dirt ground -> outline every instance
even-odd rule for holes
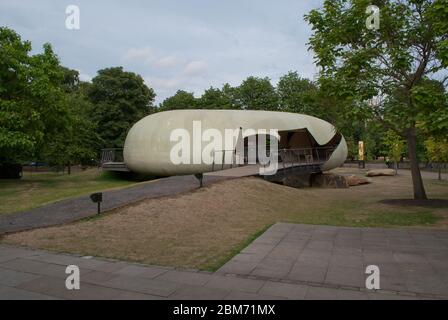
[[[258,234],[275,222],[287,222],[349,226],[388,227],[417,227],[448,228],[448,209],[444,204],[448,197],[448,181],[439,182],[429,175],[425,175],[425,185],[430,198],[439,199],[437,203],[442,205],[428,205],[424,203],[409,205],[408,201],[401,202],[390,199],[411,199],[412,187],[409,172],[401,171],[397,177],[372,177],[373,183],[344,189],[324,189],[314,188],[296,189],[267,182],[259,178],[245,178],[225,181],[208,186],[193,192],[171,197],[147,200],[88,219],[67,225],[34,230],[5,236],[1,242],[65,252],[107,257],[153,264],[215,270],[245,246]],[[342,174],[356,173],[360,175],[365,172],[354,168],[340,168],[335,171]]]

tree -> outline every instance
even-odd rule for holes
[[[383,146],[385,147],[384,154],[386,154],[388,158],[390,158],[394,163],[395,174],[399,173],[398,172],[398,163],[401,159],[405,151],[405,141],[397,134],[392,130],[388,130],[385,135],[383,139]]]
[[[237,87],[232,87],[229,83],[225,83],[222,88],[221,90],[224,97],[230,101],[230,108],[236,110],[242,109],[242,107],[241,103],[239,99],[239,88]]]
[[[347,157],[352,161],[357,158],[359,153],[358,149],[358,145],[356,144],[355,143],[353,139],[349,138],[350,139],[346,139],[348,153]]]
[[[277,91],[279,98],[280,110],[289,112],[300,113],[317,116],[320,112],[319,107],[316,103],[316,96],[318,89],[309,79],[300,78],[297,72],[290,71],[289,73],[281,77],[277,86]]]
[[[370,106],[375,117],[385,128],[390,129],[406,139],[409,159],[411,163],[411,171],[415,199],[427,199],[418,163],[417,152],[417,120],[421,112],[412,95],[422,84],[424,79],[435,77],[438,71],[447,66],[448,47],[447,43],[446,20],[438,20],[441,16],[446,17],[446,0],[384,0],[372,1],[380,8],[380,28],[372,30],[366,26],[366,8],[373,3],[369,0],[325,0],[322,8],[310,11],[304,18],[312,25],[313,33],[309,43],[311,49],[315,52],[316,62],[322,69],[319,82],[326,85],[324,89],[338,96],[351,98],[361,102],[371,101]]]
[[[412,98],[419,110],[419,113],[417,119],[417,126],[426,136],[432,136],[445,137],[448,133],[448,95],[442,82],[433,80],[424,79],[420,85],[413,90],[412,94]]]
[[[38,154],[44,145],[65,129],[66,119],[68,113],[63,84],[64,73],[57,57],[54,53],[50,44],[44,44],[42,53],[30,56],[31,48],[31,43],[27,41],[22,41],[19,35],[11,29],[5,28],[0,28],[0,158],[0,162],[20,162],[29,159]]]
[[[114,67],[97,71],[98,75],[92,79],[92,84],[88,90],[88,96],[90,101],[93,105],[92,114],[92,120],[98,124],[97,131],[104,142],[104,147],[122,147],[128,131],[135,122],[154,111],[153,106],[155,95],[153,89],[147,87],[141,76],[131,72],[124,71],[122,67]]]
[[[226,95],[223,91],[217,88],[210,87],[209,89],[205,90],[204,94],[197,100],[197,107],[201,109],[232,109],[232,102],[230,97]]]
[[[425,142],[426,149],[429,160],[433,162],[438,163],[438,180],[442,180],[441,171],[441,163],[448,162],[448,138],[440,138],[429,137]]]
[[[93,106],[88,99],[86,92],[90,84],[78,81],[78,71],[62,68],[66,75],[64,78],[64,83],[66,90],[66,101],[68,109],[67,117],[65,120],[65,129],[45,144],[41,153],[41,157],[52,166],[67,167],[69,175],[71,172],[71,165],[76,164],[88,165],[94,162],[102,145],[102,141],[96,130],[98,125],[91,119],[90,115],[92,114]]]
[[[242,109],[251,110],[263,110],[278,111],[278,97],[275,89],[270,82],[269,78],[248,77],[238,88],[238,99]]]
[[[197,103],[197,99],[195,98],[193,93],[187,92],[183,90],[178,90],[175,95],[165,99],[162,103],[159,108],[159,111],[177,110],[182,109],[192,109],[196,108]]]

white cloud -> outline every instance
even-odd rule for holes
[[[150,47],[145,47],[141,48],[131,48],[127,50],[123,57],[123,59],[128,61],[131,60],[142,60],[147,61],[153,57],[152,51]]]
[[[33,1],[0,0],[0,17],[3,25],[9,26],[21,34],[22,38],[31,41],[34,49],[40,51],[43,43],[50,42],[64,65],[80,70],[80,79],[89,80],[101,69],[121,65],[127,70],[140,74],[157,93],[157,102],[161,102],[164,97],[171,96],[179,89],[193,91],[197,95],[210,86],[219,87],[228,82],[232,85],[238,85],[248,76],[270,77],[274,83],[289,70],[297,70],[302,76],[312,77],[315,71],[312,54],[306,50],[311,30],[302,17],[311,9],[322,6],[322,0],[308,1],[286,0],[280,2],[248,0],[208,1],[197,0],[185,1],[180,0],[140,2],[130,5],[120,1],[111,1],[106,8],[101,1],[76,0],[81,9],[81,30],[74,32],[67,30],[64,26],[65,3],[47,0]]]
[[[182,72],[183,75],[188,76],[195,76],[201,74],[205,72],[207,68],[207,63],[204,61],[193,61],[187,64]]]
[[[168,56],[158,59],[152,63],[153,66],[157,68],[170,68],[174,67],[178,64],[178,60],[176,57],[172,56]]]
[[[146,84],[151,87],[157,90],[158,89],[166,90],[170,89],[174,89],[181,85],[182,81],[183,82],[182,78],[174,77],[176,78],[150,77],[145,77],[144,79]]]

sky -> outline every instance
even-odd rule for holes
[[[209,86],[220,87],[225,83],[237,86],[248,76],[269,77],[275,85],[280,77],[290,71],[297,71],[300,76],[312,79],[316,72],[312,52],[308,51],[307,43],[311,32],[310,26],[303,20],[303,15],[321,5],[322,0],[280,0],[276,1],[260,0],[186,0],[144,1],[130,0],[126,1],[86,0],[77,1],[53,0],[0,0],[0,26],[10,27],[20,34],[23,40],[32,41],[33,53],[41,52],[43,43],[50,42],[61,61],[62,65],[79,71],[81,80],[90,81],[100,69],[122,65],[125,70],[141,74],[147,85],[156,91],[156,104],[174,94],[178,89],[194,92],[198,98]],[[66,29],[66,7],[74,4],[79,8],[80,26],[79,30]]]

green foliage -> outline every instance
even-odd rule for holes
[[[448,133],[448,95],[443,85],[439,81],[429,80],[424,80],[417,86],[413,88],[411,97],[419,111],[416,119],[418,128],[428,135],[446,136]]]
[[[435,0],[431,6],[428,13],[429,19],[434,22],[432,26],[435,33],[439,39],[436,43],[435,49],[437,57],[442,63],[443,67],[448,67],[448,22],[448,0]]]
[[[269,78],[248,77],[239,87],[237,93],[238,99],[242,109],[249,110],[262,110],[277,111],[279,110],[278,97],[276,91],[274,87],[271,83]]]
[[[201,109],[232,109],[233,108],[231,97],[224,92],[224,91],[217,88],[210,87],[209,89],[205,90],[204,94],[197,100],[197,107]]]
[[[264,110],[279,111],[279,101],[276,89],[271,83],[268,78],[249,77],[243,81],[241,85],[237,87],[233,87],[226,83],[221,89],[209,87],[200,98],[196,99],[192,93],[181,90],[177,90],[176,94],[164,100],[157,111],[162,111],[182,109],[232,109],[255,110]]]
[[[441,4],[447,1],[418,0],[397,1],[387,0],[380,1],[360,0],[326,0],[322,9],[312,10],[305,18],[312,25],[313,33],[309,44],[316,54],[316,61],[322,70],[320,82],[324,90],[341,97],[350,97],[362,102],[381,95],[380,103],[373,106],[377,119],[398,131],[404,132],[414,125],[419,111],[411,97],[411,93],[425,77],[430,77],[443,68],[443,63],[438,57],[443,51],[436,49],[447,36],[438,30],[446,30],[446,20],[442,24],[438,17],[446,14]],[[365,25],[367,15],[364,10],[371,4],[379,5],[381,21],[379,30],[368,30]]]
[[[448,140],[445,136],[444,138],[439,137],[439,138],[430,137],[425,141],[425,145],[427,153],[428,159],[432,162],[439,163],[448,162]]]
[[[384,148],[383,153],[389,157],[389,158],[395,162],[399,162],[404,154],[405,150],[405,142],[398,134],[391,130],[388,130],[384,136],[383,141],[383,146]]]
[[[318,88],[308,79],[300,78],[297,72],[290,71],[289,73],[281,77],[277,86],[277,91],[280,103],[280,110],[289,112],[300,113],[311,115],[317,115],[320,111],[316,102],[316,96],[318,93]]]
[[[350,138],[346,140],[348,151],[348,156],[347,154],[348,159],[354,160],[355,159],[358,157],[358,146],[353,139]]]
[[[65,128],[68,111],[64,92],[63,81],[64,73],[55,54],[49,44],[45,44],[42,53],[30,56],[31,44],[26,41],[22,41],[19,35],[9,28],[0,28],[0,153],[2,160],[21,161],[38,153],[44,144],[52,139]]]
[[[322,90],[341,98],[352,99],[361,105],[367,102],[376,120],[407,139],[414,189],[414,197],[422,199],[426,198],[422,181],[419,171],[416,145],[417,141],[417,122],[427,127],[430,122],[427,116],[432,114],[421,110],[418,100],[414,100],[417,88],[446,66],[448,52],[446,19],[439,20],[446,16],[446,0],[405,0],[401,1],[389,0],[325,0],[322,8],[309,11],[305,18],[312,26],[313,33],[309,41],[310,49],[314,50],[316,63],[322,68],[319,81]],[[373,3],[380,8],[380,28],[372,31],[366,27],[366,8]],[[440,129],[445,127],[445,117],[441,116],[439,125]],[[436,108],[432,105],[430,109],[434,112]]]
[[[124,71],[122,67],[116,67],[98,70],[98,75],[92,79],[92,84],[88,89],[88,96],[90,101],[93,105],[92,118],[97,124],[97,131],[104,142],[104,147],[122,147],[128,131],[135,122],[154,111],[153,104],[155,97],[154,91],[146,86],[142,77],[134,73]]]
[[[280,106],[281,110],[319,116],[323,113],[320,107],[323,105],[319,103],[319,92],[317,86],[308,79],[304,79],[299,77],[297,72],[291,72],[281,77],[277,87],[280,100]]]
[[[229,100],[231,105],[231,109],[243,109],[239,100],[239,88],[237,87],[232,87],[229,83],[225,83],[221,90],[225,98]]]
[[[85,95],[81,88],[72,88],[73,92],[67,93],[67,104],[69,112],[66,119],[67,125],[64,131],[61,132],[44,146],[42,154],[42,158],[52,166],[63,166],[78,163],[88,165],[96,162],[98,152],[102,146],[102,141],[99,135],[96,131],[96,123],[91,119],[90,115],[93,107]]]
[[[182,109],[195,109],[197,105],[197,101],[193,93],[187,92],[183,90],[178,90],[175,95],[172,96],[168,98],[163,101],[159,108],[159,111],[177,110]]]

